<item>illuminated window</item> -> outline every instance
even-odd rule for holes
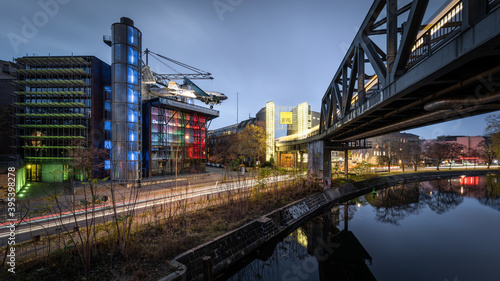
[[[126,158],[130,161],[134,161],[138,160],[138,152],[136,151],[128,151],[128,158]]]
[[[104,123],[104,127],[105,131],[111,131],[111,122],[109,121],[105,121]]]
[[[107,149],[112,149],[112,142],[110,141],[105,141],[104,144],[104,148]]]
[[[138,53],[136,49],[130,46],[128,48],[128,63],[134,65],[137,63],[138,59]]]
[[[132,142],[134,142],[138,140],[137,136],[138,134],[138,132],[131,130],[129,130],[129,135],[128,140]]]
[[[137,32],[136,31],[132,26],[128,26],[128,43],[132,45],[136,43]]]
[[[138,112],[136,111],[134,111],[130,109],[128,109],[128,122],[132,122],[133,123],[137,122],[137,116]]]
[[[127,79],[127,83],[133,84],[137,84],[138,80],[138,73],[132,66],[128,66]]]
[[[134,90],[129,86],[127,93],[128,91],[128,102],[131,103],[137,103],[138,101],[138,92]]]

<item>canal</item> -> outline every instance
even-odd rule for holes
[[[404,184],[390,187],[335,205],[328,211],[308,221],[276,244],[264,246],[246,262],[220,280],[267,280],[271,281],[332,280],[423,280],[449,281],[480,280],[500,280],[499,264],[500,260],[500,176],[491,176],[462,177]]]

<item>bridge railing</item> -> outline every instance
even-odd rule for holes
[[[432,51],[438,48],[447,41],[451,37],[450,35],[458,31],[462,25],[462,15],[463,5],[462,1],[459,1],[446,13],[438,20],[423,34],[417,39],[415,44],[412,49],[407,65],[408,69],[420,61],[431,55]]]

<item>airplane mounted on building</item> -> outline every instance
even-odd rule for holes
[[[185,84],[190,86],[192,90],[188,90],[191,91],[195,96],[196,94],[196,99],[197,99],[203,102],[213,108],[213,105],[218,104],[223,100],[227,100],[227,96],[222,93],[213,91],[204,91],[186,77],[184,77],[184,82]],[[175,86],[177,86],[178,85],[174,82]],[[171,84],[169,81],[169,88]]]
[[[161,82],[160,86],[161,85],[165,87],[157,87],[153,86],[149,87],[150,92],[155,95],[162,96],[182,97],[190,99],[196,99],[201,101],[213,108],[214,105],[219,104],[223,101],[227,99],[227,96],[222,93],[213,91],[205,91],[200,88],[185,76],[184,81],[184,85],[188,86],[192,89],[185,87],[179,87],[177,83],[173,81],[169,81],[166,87]]]
[[[154,95],[161,96],[171,96],[180,98],[197,99],[207,104],[212,108],[215,104],[219,104],[228,97],[222,93],[211,91],[205,91],[192,82],[189,78],[194,79],[212,79],[211,74],[163,56],[146,49],[146,63],[142,70],[143,89]],[[159,74],[152,71],[148,64],[148,55],[174,63],[188,69],[196,73],[190,74]],[[174,80],[179,80],[184,79],[184,83],[181,88]]]

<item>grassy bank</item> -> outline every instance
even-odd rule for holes
[[[67,231],[43,238],[42,241],[25,243],[16,246],[16,252],[22,249],[29,254],[22,260],[16,261],[16,275],[7,272],[5,265],[0,276],[2,280],[156,280],[172,271],[168,260],[189,249],[211,240],[256,218],[275,209],[308,195],[322,190],[318,182],[308,181],[300,176],[288,181],[266,184],[264,179],[271,176],[283,175],[282,171],[267,170],[257,181],[257,188],[244,188],[237,191],[228,190],[221,195],[195,201],[188,198],[174,202],[166,203],[146,213],[138,215],[132,213],[128,216],[123,216],[114,220],[81,229],[77,232]],[[125,237],[123,233],[129,229],[131,233]],[[1,253],[4,257],[5,247]]]

